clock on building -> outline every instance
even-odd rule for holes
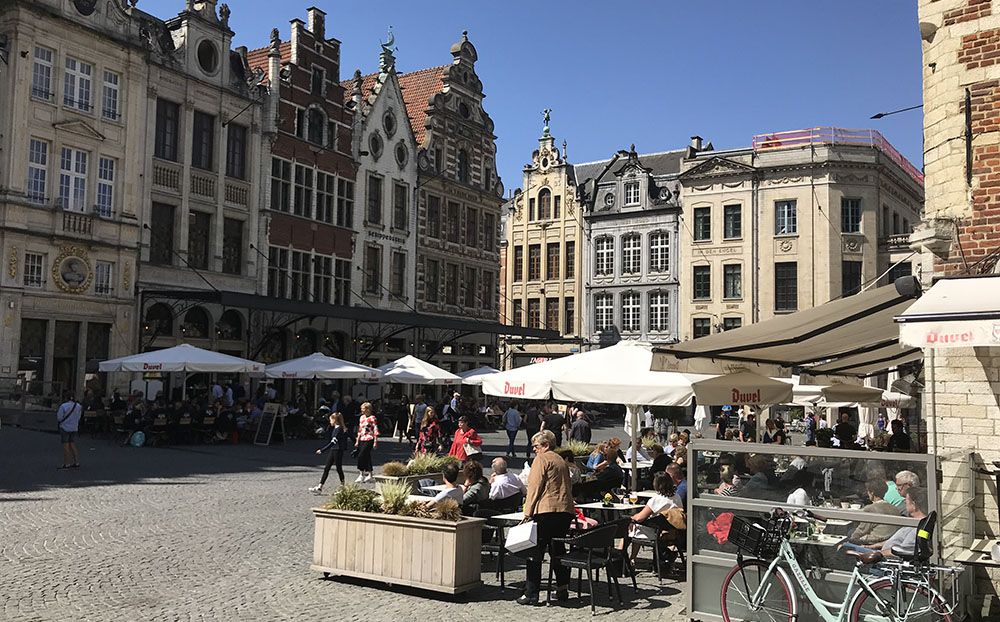
[[[92,14],[96,10],[97,0],[74,0],[74,5],[79,12],[83,15],[88,16]]]

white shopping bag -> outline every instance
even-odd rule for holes
[[[505,548],[512,553],[516,553],[536,546],[538,541],[537,530],[537,526],[533,521],[520,524],[509,529],[506,539]]]

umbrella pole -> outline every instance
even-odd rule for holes
[[[631,491],[638,491],[637,445],[638,439],[638,405],[632,404],[628,404],[626,407],[629,419],[630,426],[631,446],[632,448],[630,461],[631,475]]]

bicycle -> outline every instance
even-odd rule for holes
[[[937,621],[950,622],[957,607],[957,590],[952,589],[952,598],[948,601],[932,584],[932,578],[945,574],[954,577],[963,569],[937,566],[927,563],[931,556],[930,539],[936,517],[934,512],[923,519],[918,527],[917,547],[912,555],[894,550],[896,557],[884,558],[881,552],[852,555],[857,558],[843,601],[839,603],[822,600],[811,586],[796,558],[789,539],[794,519],[779,509],[772,512],[767,527],[734,515],[728,539],[738,547],[737,562],[721,584],[722,616],[726,622],[797,621],[799,614],[798,600],[787,567],[799,588],[824,622],[922,622]],[[887,573],[881,577],[862,574],[862,567],[876,563]],[[820,520],[807,511],[800,511],[795,515],[809,524]],[[753,557],[744,558],[744,550]]]

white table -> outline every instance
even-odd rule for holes
[[[834,547],[842,543],[847,540],[847,535],[817,534],[811,537],[797,536],[789,538],[789,543],[828,547]]]
[[[610,511],[632,511],[642,509],[645,505],[640,505],[628,503],[613,503],[609,505],[605,505],[600,502],[593,502],[576,505],[576,507],[582,509],[586,509]]]
[[[437,484],[433,485],[421,487],[422,490],[432,490],[438,492],[445,490],[448,487],[444,484]]]
[[[525,516],[523,512],[515,512],[511,513],[493,516],[491,520],[507,521],[516,522],[520,522],[524,520]]]

